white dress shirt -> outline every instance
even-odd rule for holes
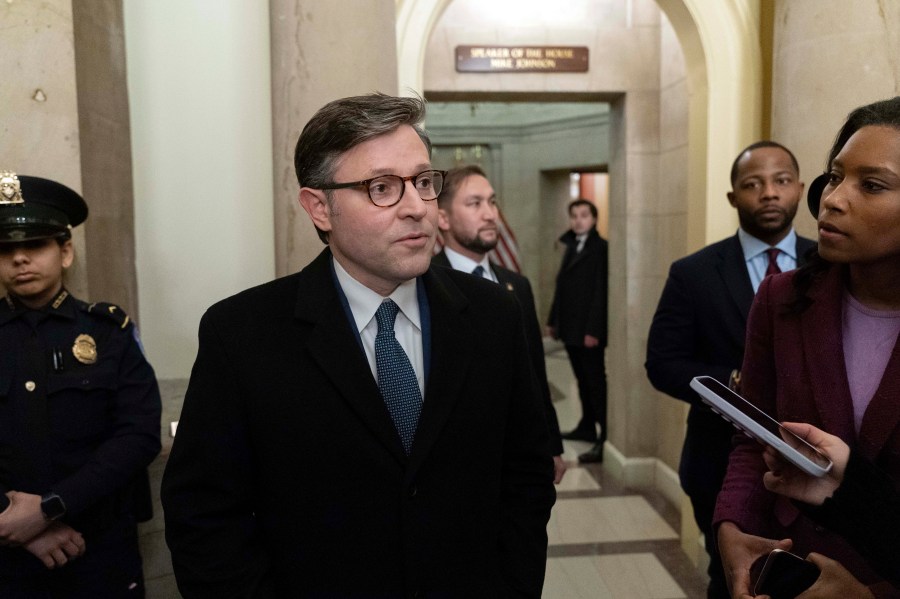
[[[766,251],[771,247],[781,250],[777,257],[776,262],[781,271],[785,272],[796,269],[798,258],[796,254],[797,234],[792,228],[787,236],[773,247],[747,233],[742,229],[738,229],[738,235],[747,268],[755,294],[765,275],[768,265],[769,259]]]
[[[444,251],[453,269],[471,274],[474,269],[478,266],[482,266],[484,270],[481,277],[492,281],[498,283],[496,276],[492,271],[490,262],[486,253],[480,262],[476,262],[465,256],[445,246]]]
[[[340,264],[337,260],[333,260],[338,281],[346,297],[370,367],[374,378],[378,381],[375,351],[375,340],[378,330],[378,324],[374,314],[386,298],[373,291],[352,277]],[[399,309],[394,326],[395,337],[408,357],[416,375],[420,391],[424,399],[424,363],[421,322],[415,278],[401,284],[388,297],[398,305]]]

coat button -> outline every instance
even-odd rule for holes
[[[25,388],[28,392],[32,392],[36,389],[36,385],[34,381],[27,381],[25,384]]]
[[[417,494],[417,487],[414,485],[412,485],[409,490],[408,493],[409,498],[414,498]]]

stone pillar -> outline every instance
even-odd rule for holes
[[[71,0],[49,0],[38,2],[8,0],[0,4],[0,21],[3,31],[0,41],[0,71],[5,82],[0,88],[0,129],[2,136],[2,152],[0,156],[0,169],[53,179],[81,193],[80,155]],[[85,297],[88,291],[83,226],[75,230],[76,262],[67,274],[66,285],[77,296]]]
[[[121,305],[127,313],[138,320],[138,297],[135,261],[135,229],[131,145],[122,4],[122,0],[96,0],[89,3],[73,2],[74,45],[77,70],[77,87],[83,190],[91,213],[85,225],[86,237],[86,259],[92,266],[88,274],[91,301],[107,301]]]
[[[772,106],[772,138],[786,145],[795,153],[800,164],[801,178],[808,183],[824,169],[828,151],[848,112],[857,106],[900,94],[900,3],[880,0],[859,0],[850,4],[839,0],[777,0],[775,13]],[[799,233],[816,238],[815,223],[805,206],[805,199],[795,223]]]
[[[309,219],[297,201],[299,189],[293,167],[293,150],[300,132],[310,117],[327,102],[338,98],[378,91],[390,94],[398,94],[394,0],[360,0],[350,3],[340,3],[327,0],[270,0],[272,73],[273,151],[276,274],[280,276],[298,271],[324,248]]]

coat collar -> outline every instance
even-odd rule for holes
[[[853,411],[843,351],[842,318],[842,294],[843,288],[842,271],[841,267],[832,267],[808,293],[813,303],[799,315],[803,349],[813,397],[825,429],[850,442],[856,438],[853,420]]]
[[[40,310],[52,316],[72,319],[76,318],[77,302],[64,287],[60,291],[49,304]],[[18,300],[8,293],[0,303],[0,326],[20,316],[29,310]]]
[[[468,307],[468,301],[447,273],[438,268],[429,269],[422,277],[430,308],[431,348],[431,366],[426,385],[422,411],[411,455],[406,456],[391,418],[382,398],[363,351],[357,343],[352,326],[342,306],[330,270],[331,251],[327,248],[298,275],[298,293],[294,317],[310,326],[309,333],[304,342],[310,354],[343,398],[379,441],[407,471],[408,478],[413,475],[433,446],[451,413],[466,377],[469,363],[471,326],[463,314]]]
[[[566,250],[562,268],[566,270],[570,269],[583,260],[585,257],[594,253],[599,242],[600,236],[596,229],[592,229],[588,232],[586,240],[581,252],[576,252],[577,242],[577,237],[571,228],[559,237],[559,241],[566,246]]]
[[[818,405],[826,429],[844,439],[856,439],[856,446],[867,459],[875,460],[890,437],[900,424],[900,411],[897,407],[897,399],[900,395],[900,343],[896,342],[880,382],[864,414],[859,433],[855,432],[852,403],[843,350],[843,296],[845,285],[845,267],[833,266],[824,276],[822,280],[811,288],[809,296],[813,303],[803,314],[801,323],[806,355],[811,356],[807,365],[810,372],[814,395],[819,403],[827,401],[829,405]]]
[[[716,266],[723,281],[730,297],[740,312],[744,323],[746,323],[753,300],[754,293],[746,265],[741,244],[739,239],[737,234],[722,245],[719,254],[719,261]]]

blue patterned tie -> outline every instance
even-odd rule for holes
[[[473,270],[471,274],[478,277],[484,278],[484,273],[485,269],[481,265],[477,265]]]
[[[378,386],[399,435],[406,454],[410,453],[423,403],[415,372],[406,353],[395,337],[394,324],[399,308],[396,303],[389,299],[382,302],[375,315],[378,326],[378,330],[375,341],[375,352],[378,377]]]

